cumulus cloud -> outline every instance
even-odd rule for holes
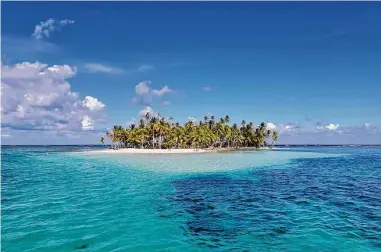
[[[135,91],[137,95],[142,95],[149,94],[150,90],[149,84],[151,83],[149,82],[142,82],[138,83],[135,87]]]
[[[95,129],[95,123],[104,122],[105,118],[104,110],[105,104],[96,98],[87,95],[82,101],[79,94],[71,90],[71,84],[66,80],[76,75],[76,68],[68,65],[56,65],[50,66],[37,62],[33,63],[29,62],[23,62],[13,65],[1,65],[2,75],[1,83],[2,87],[1,97],[2,115],[2,126],[14,130],[67,130],[71,131],[90,130]]]
[[[339,124],[333,124],[331,123],[325,126],[325,128],[327,128],[329,130],[337,130],[339,128]]]
[[[207,86],[206,86],[202,88],[203,90],[203,91],[207,92],[211,92],[212,90],[212,88]]]
[[[51,18],[49,18],[49,19],[45,21],[41,21],[40,24],[36,25],[34,31],[32,35],[32,37],[38,40],[45,38],[49,38],[51,33],[56,30],[58,30],[62,27],[66,26],[67,25],[74,24],[75,22],[74,20],[70,20],[66,19],[58,21]]]
[[[347,126],[339,124],[327,123],[320,121],[315,124],[303,125],[303,128],[298,121],[293,123],[277,124],[271,122],[267,122],[267,129],[274,130],[278,132],[280,136],[280,142],[284,144],[289,144],[293,143],[302,144],[352,144],[350,143],[363,144],[369,143],[376,144],[380,144],[381,138],[380,130],[377,126],[373,125],[369,122],[366,122],[359,125],[355,125]]]
[[[155,116],[157,115],[157,111],[156,113],[150,106],[148,106],[139,111],[139,115],[142,117],[146,116],[147,112],[150,116]]]
[[[301,127],[298,121],[294,122],[296,123],[281,124],[278,126],[277,126],[276,130],[278,131],[280,135],[292,135],[299,134],[300,132]]]
[[[72,77],[76,74],[76,67],[72,67],[68,65],[55,65],[48,67],[48,65],[37,62],[33,63],[29,62],[23,62],[10,66],[1,64],[2,74],[2,79],[15,80],[23,80],[34,79],[37,77],[45,77],[49,78],[60,79],[60,80]]]
[[[93,122],[89,116],[85,115],[84,117],[83,115],[83,118],[81,122],[82,128],[84,130],[92,130],[94,129]]]
[[[172,90],[167,86],[163,86],[161,89],[157,90],[152,90],[152,94],[160,97],[168,93],[172,92]]]
[[[188,118],[189,121],[196,122],[198,121],[198,119],[194,117],[190,116]]]
[[[274,123],[270,122],[269,121],[266,125],[266,128],[269,130],[275,130],[276,129],[276,125]]]
[[[98,111],[104,108],[105,106],[105,104],[104,104],[96,98],[90,96],[86,96],[84,100],[82,102],[83,106],[87,108],[91,111]]]
[[[164,86],[160,89],[151,89],[150,84],[152,83],[149,81],[142,81],[135,86],[135,91],[136,95],[137,96],[133,97],[133,102],[136,103],[144,105],[151,105],[154,97],[162,98],[163,97],[167,94],[172,92],[174,91],[167,86]]]
[[[86,63],[84,66],[85,71],[89,73],[98,73],[115,74],[119,74],[124,72],[124,70],[120,68],[116,67],[108,66],[103,64],[97,63]]]
[[[339,128],[339,124],[330,123],[322,122],[324,121],[319,121],[314,125],[316,125],[316,129],[319,131],[335,131],[339,132],[340,131]]]
[[[282,124],[277,125],[271,122],[267,122],[266,125],[266,129],[268,130],[277,131],[281,136],[281,134],[292,135],[297,134],[300,130],[300,125],[298,121],[294,123]]]

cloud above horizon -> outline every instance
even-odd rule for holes
[[[58,30],[63,27],[69,25],[73,24],[76,22],[73,20],[65,19],[60,21],[49,18],[49,19],[45,21],[41,21],[40,24],[36,25],[33,34],[31,35],[34,39],[39,40],[43,39],[44,38],[49,38],[51,33],[54,31]]]
[[[135,91],[136,95],[133,97],[132,101],[135,103],[143,105],[151,105],[155,97],[160,99],[168,94],[173,92],[174,91],[167,86],[163,86],[159,89],[153,89],[150,87],[151,83],[150,81],[142,81],[135,86]],[[169,105],[169,100],[165,101],[166,105]]]
[[[190,116],[188,116],[188,120],[193,122],[194,123],[198,121],[198,119],[194,117]]]
[[[1,65],[2,76],[1,83],[2,88],[1,97],[1,107],[2,127],[14,130],[72,131],[91,130],[95,130],[95,123],[101,123],[105,121],[105,114],[104,112],[105,104],[96,98],[91,96],[87,96],[81,101],[79,94],[71,90],[71,84],[66,80],[76,76],[76,67],[67,65],[57,65],[49,66],[45,64],[37,62],[23,62],[12,65]]]
[[[152,65],[141,65],[135,69],[137,72],[144,72],[155,69],[156,68]]]
[[[339,124],[333,124],[331,123],[325,126],[325,128],[327,128],[329,130],[337,130],[339,128]]]
[[[266,128],[269,130],[276,131],[280,134],[278,135],[291,135],[298,134],[300,131],[301,127],[299,122],[297,121],[293,123],[283,124],[281,124],[277,125],[272,122],[267,122],[266,124]]]
[[[155,67],[151,65],[141,65],[134,68],[128,69],[124,69],[120,67],[112,66],[106,64],[100,63],[96,63],[92,62],[90,63],[85,63],[82,68],[84,69],[84,72],[89,73],[94,73],[115,74],[124,74],[144,73],[146,72],[155,69]]]
[[[125,72],[122,68],[115,67],[102,64],[98,63],[86,63],[84,66],[85,71],[89,73],[98,73],[115,74],[119,74]]]
[[[146,116],[147,114],[147,113],[151,116],[157,116],[158,114],[159,113],[155,111],[149,106],[146,107],[139,111],[139,115],[142,117]]]
[[[335,123],[322,124],[319,122],[315,125],[304,125],[304,127],[298,122],[286,124],[281,124],[277,125],[272,122],[267,122],[267,129],[274,130],[278,132],[280,136],[280,143],[288,143],[291,141],[296,144],[307,144],[311,143],[326,144],[347,144],[351,143],[360,144],[368,142],[379,143],[381,139],[380,131],[378,127],[366,122],[361,125],[349,126],[342,126],[338,123],[334,124]]]

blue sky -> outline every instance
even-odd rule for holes
[[[280,143],[339,143],[380,143],[381,65],[381,3],[329,2],[242,2],[238,3],[220,2],[168,2],[164,3],[132,2],[23,2],[3,2],[2,7],[2,109],[2,144],[63,144],[96,143],[100,133],[115,124],[124,124],[140,117],[138,112],[148,108],[184,123],[190,116],[198,120],[209,113],[218,117],[229,114],[233,121],[239,122],[243,119],[257,123],[266,122],[280,132]]]

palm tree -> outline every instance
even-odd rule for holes
[[[150,114],[148,111],[145,116],[146,121],[148,122],[150,119]]]
[[[140,145],[140,148],[144,148],[144,144],[149,137],[149,136],[148,132],[146,128],[139,128],[137,132],[137,139]]]
[[[144,128],[145,127],[145,123],[143,119],[140,119],[139,124],[139,128]]]
[[[231,118],[227,115],[226,115],[224,120],[225,120],[226,123],[229,123],[230,119]]]
[[[150,128],[152,135],[152,146],[154,150],[155,148],[156,139],[155,136],[159,129],[159,125],[158,121],[156,117],[152,117],[150,123]]]
[[[230,127],[227,125],[225,125],[224,130],[224,139],[227,143],[227,147],[230,148],[230,143],[232,135],[232,131]]]
[[[274,141],[275,143],[278,139],[278,133],[274,131],[273,130],[272,137],[272,148],[274,145]]]
[[[230,119],[228,115],[215,122],[215,116],[209,118],[205,115],[204,120],[195,125],[193,121],[187,121],[183,127],[177,122],[172,122],[173,118],[167,119],[158,114],[157,117],[148,113],[140,120],[138,125],[132,124],[128,127],[124,128],[116,124],[110,131],[106,132],[106,136],[110,139],[112,148],[127,148],[131,147],[148,148],[202,148],[243,147],[259,147],[267,145],[266,140],[271,137],[273,146],[274,142],[278,140],[278,133],[266,129],[266,125],[263,121],[256,129],[253,122],[246,123],[244,119],[240,127],[235,123],[231,126],[229,125]],[[104,137],[100,137],[100,142],[104,145]]]
[[[99,138],[101,139],[99,140],[102,145],[104,145],[104,137],[103,136]]]

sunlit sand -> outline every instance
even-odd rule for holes
[[[204,149],[145,149],[133,148],[111,149],[93,150],[89,151],[89,153],[94,154],[184,154],[207,153],[216,152],[233,151],[256,150],[269,150],[272,148],[267,147],[264,147],[260,148],[226,148]]]

